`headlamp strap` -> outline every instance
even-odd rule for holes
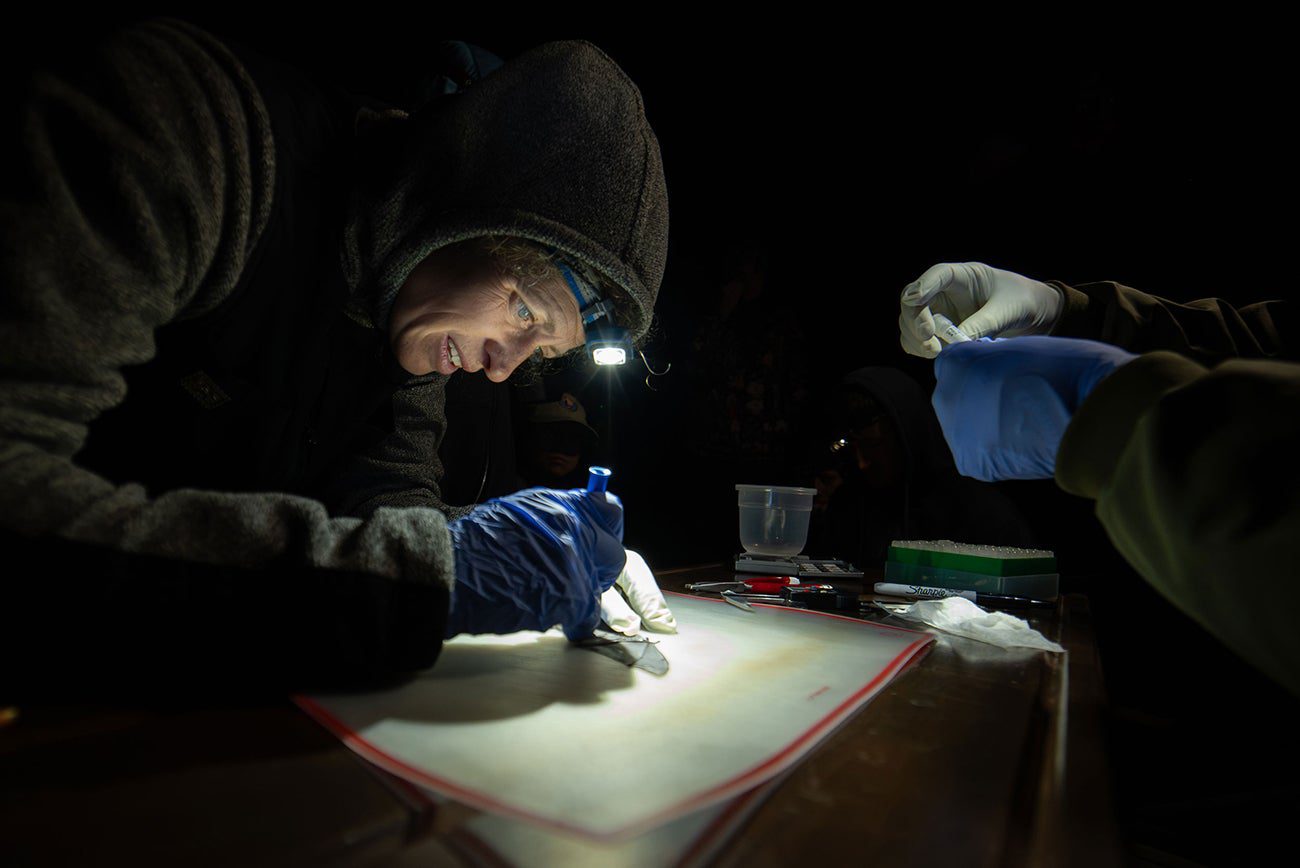
[[[588,325],[603,316],[613,320],[612,314],[614,309],[613,303],[607,299],[603,299],[580,311],[584,327]]]
[[[584,328],[603,316],[613,321],[614,304],[609,300],[601,298],[597,290],[582,274],[579,268],[573,267],[563,260],[556,259],[556,264],[566,283],[577,299]]]

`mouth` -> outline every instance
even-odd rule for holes
[[[448,334],[442,339],[439,350],[438,371],[448,376],[463,368],[459,349]]]

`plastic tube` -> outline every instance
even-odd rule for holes
[[[942,314],[932,314],[938,336],[949,344],[967,342],[972,339]]]
[[[607,468],[598,466],[590,466],[587,484],[587,491],[595,493],[606,491],[609,479],[612,475],[612,471]]]

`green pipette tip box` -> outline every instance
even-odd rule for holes
[[[888,562],[1003,577],[1043,575],[1056,572],[1056,559],[1051,551],[1010,547],[959,543],[947,540],[921,541],[894,540],[890,545],[887,557]]]

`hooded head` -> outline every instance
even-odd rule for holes
[[[597,48],[585,42],[555,42],[528,51],[461,93],[436,102],[418,113],[382,124],[361,146],[361,178],[352,207],[344,245],[345,268],[355,293],[373,300],[374,325],[386,329],[394,298],[408,277],[432,252],[464,240],[489,236],[511,236],[531,240],[595,272],[620,297],[616,315],[637,341],[648,331],[664,268],[667,244],[667,200],[659,147],[646,119],[640,93],[618,66]]]
[[[583,405],[572,394],[566,393],[557,401],[531,405],[527,410],[528,428],[528,452],[524,462],[534,477],[529,482],[556,487],[579,483],[585,470],[582,459],[591,457],[600,441],[597,432],[589,425]]]
[[[1002,545],[1035,545],[1035,538],[1013,503],[991,485],[959,476],[925,389],[907,374],[893,368],[867,367],[850,373],[842,383],[837,423],[846,448],[839,450],[852,460],[859,472],[855,483],[840,485],[831,501],[834,546],[857,563],[880,563],[892,539],[955,539]],[[891,464],[888,468],[873,468],[876,462]]]
[[[901,485],[926,485],[955,475],[954,464],[926,394],[917,382],[899,370],[885,367],[866,367],[853,372],[844,379],[837,405],[836,422],[848,450],[871,488],[886,488]]]

